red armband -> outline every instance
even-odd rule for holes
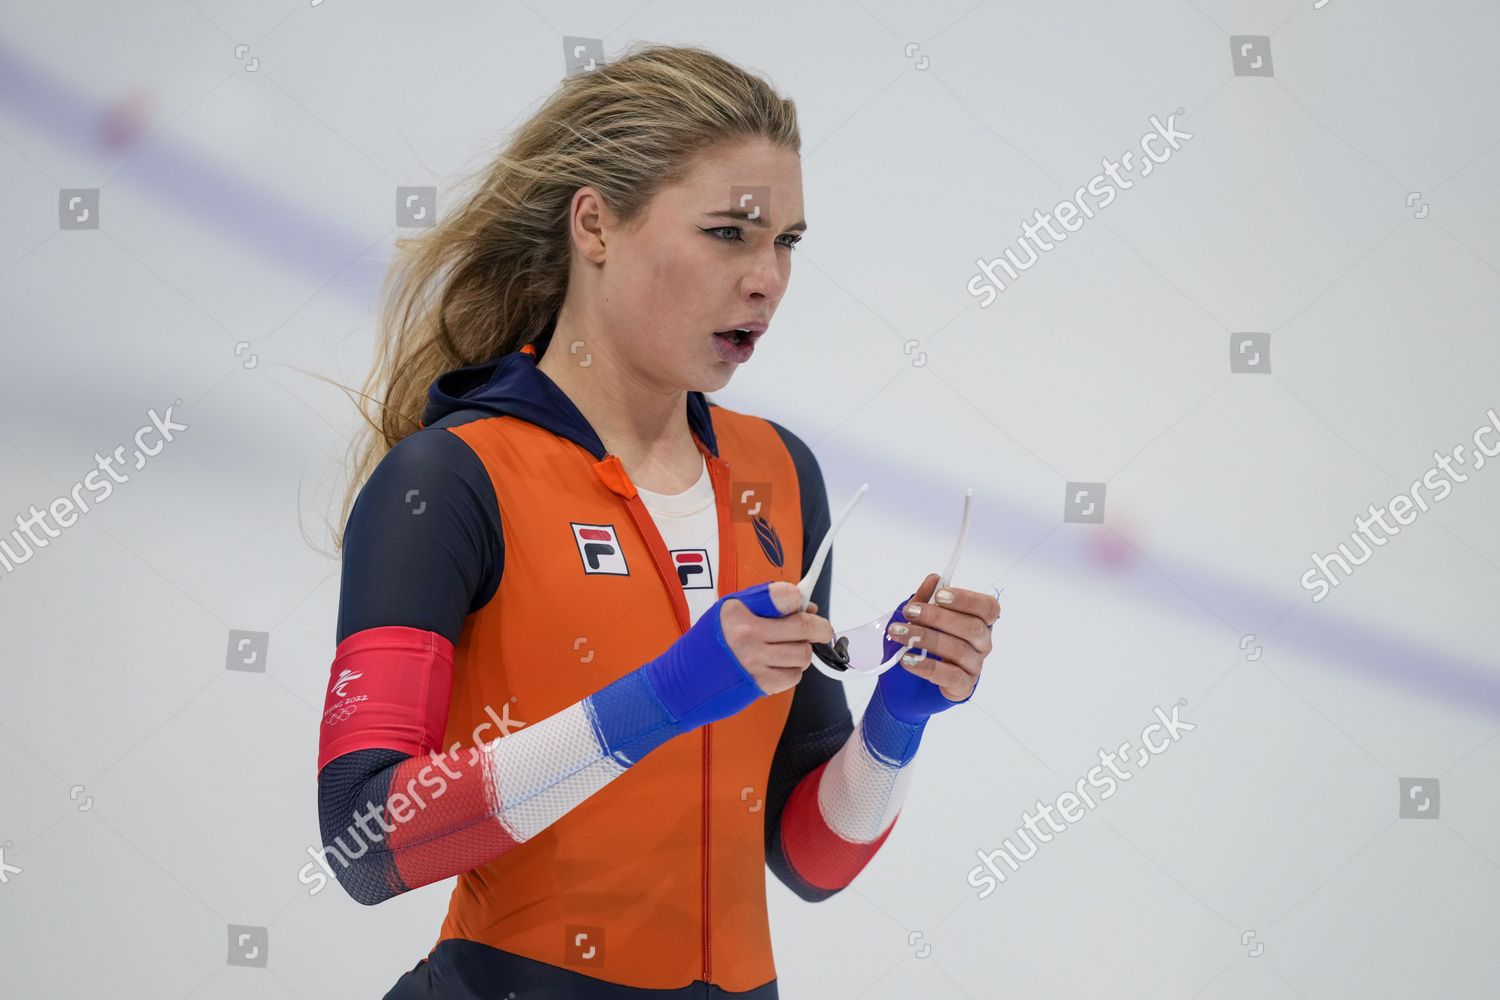
[[[384,626],[355,632],[338,645],[331,668],[320,732],[318,771],[335,758],[359,749],[388,748],[414,756],[441,746],[447,720],[452,684],[454,647],[446,638],[432,631],[402,626]]]

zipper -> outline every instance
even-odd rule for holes
[[[702,727],[703,763],[702,857],[703,861],[702,932],[702,978],[707,993],[711,967],[711,902],[710,889],[711,861],[710,798],[712,722]]]
[[[628,511],[649,552],[668,593],[681,632],[685,634],[690,628],[691,618],[686,599],[671,562],[670,555],[653,519],[636,492],[617,456],[608,453],[595,467],[596,474],[613,491],[622,496]],[[701,978],[707,992],[711,973],[711,816],[711,763],[713,722],[702,725],[702,909]],[[729,466],[709,451],[694,434],[694,441],[707,464],[715,498],[720,550],[718,597],[737,590],[737,567],[730,509],[726,501],[729,493]]]
[[[720,555],[719,597],[738,589],[736,556],[733,532],[726,500],[729,494],[729,469],[726,463],[707,452],[700,443],[700,450],[704,453],[714,491],[718,528]],[[703,879],[704,893],[703,916],[703,977],[707,994],[711,970],[710,907],[710,773],[713,723],[703,726],[703,830],[704,868]]]

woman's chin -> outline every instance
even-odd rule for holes
[[[732,362],[727,362],[716,358],[698,371],[695,378],[690,380],[693,384],[689,386],[689,391],[708,393],[722,389],[729,383],[740,366]]]

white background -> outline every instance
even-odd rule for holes
[[[718,402],[784,422],[816,450],[835,512],[862,481],[872,486],[836,552],[835,625],[887,610],[947,557],[965,485],[975,488],[974,528],[955,585],[1007,588],[996,644],[975,700],[931,722],[897,829],[852,888],[817,906],[769,884],[780,987],[784,998],[1031,997],[1207,998],[1490,997],[1500,994],[1500,618],[1500,464],[1472,474],[1319,604],[1298,584],[1310,556],[1347,541],[1356,515],[1402,491],[1500,407],[1500,74],[1493,51],[1500,11],[1490,0],[1046,2],[627,3],[159,2],[131,5],[10,0],[0,12],[0,517],[47,505],[174,399],[187,432],[27,564],[0,576],[0,842],[15,873],[0,888],[0,994],[19,997],[377,997],[434,942],[451,881],[364,909],[333,886],[311,899],[296,877],[318,835],[313,766],[338,601],[338,562],[324,555],[355,415],[345,397],[298,367],[357,385],[370,360],[373,295],[394,241],[394,187],[456,183],[562,79],[562,36],[700,44],[765,75],[800,108],[808,231],[773,329]],[[1173,110],[1193,139],[1026,272],[988,309],[964,291],[976,261],[1015,246],[1023,219],[1056,205]],[[1049,802],[1179,699],[1195,728],[981,900],[965,875],[1040,800]],[[226,924],[269,927],[268,969],[226,967]],[[58,190],[101,187],[100,230],[58,231]],[[229,629],[270,632],[267,673],[224,670]],[[1066,482],[1107,482],[1105,524],[1063,523]],[[1271,333],[1271,375],[1229,374],[1231,333]],[[1270,35],[1275,77],[1234,76],[1229,36]],[[1397,818],[1400,777],[1441,779],[1436,821]],[[100,121],[127,121],[135,107],[139,129],[108,145]]]

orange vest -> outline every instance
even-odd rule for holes
[[[699,979],[738,993],[776,978],[766,910],[763,801],[772,757],[796,689],[760,699],[734,716],[701,727],[663,744],[538,834],[508,852],[458,877],[439,939],[462,938],[621,985],[677,989]],[[688,606],[662,539],[617,456],[598,459],[577,443],[517,416],[502,415],[450,426],[484,462],[497,497],[505,547],[502,578],[493,599],[466,619],[457,648],[444,746],[469,746],[479,725],[497,714],[514,726],[550,717],[657,656],[690,627]],[[798,481],[793,459],[768,421],[714,406],[711,420],[718,456],[694,433],[714,483],[720,544],[718,595],[770,580],[798,581],[803,556]],[[612,527],[626,573],[586,573],[572,524]],[[745,488],[754,488],[760,511],[735,505]]]

